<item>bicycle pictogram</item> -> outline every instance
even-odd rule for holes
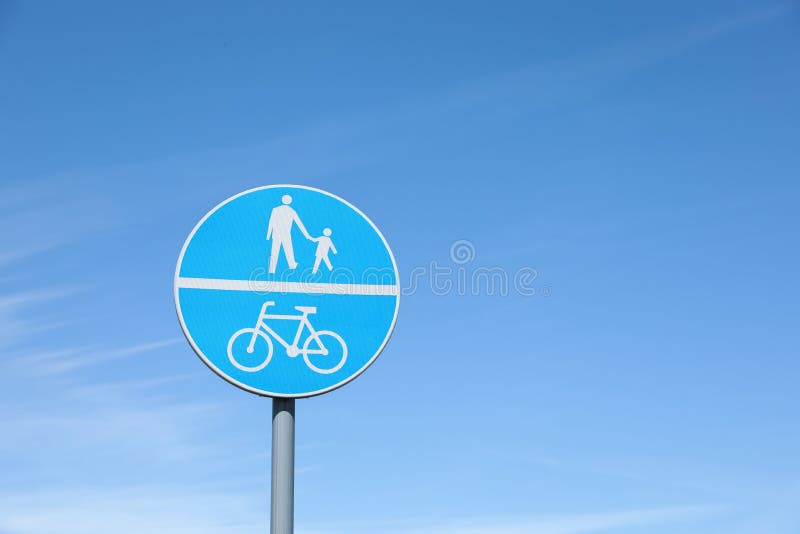
[[[320,374],[331,374],[341,369],[347,359],[347,345],[340,335],[330,330],[315,330],[309,319],[309,315],[315,314],[318,308],[307,306],[294,306],[301,315],[267,314],[267,308],[276,304],[274,301],[267,301],[262,306],[255,327],[240,329],[232,335],[228,342],[227,353],[232,364],[240,370],[248,372],[257,372],[265,368],[271,360],[274,352],[273,338],[285,348],[287,356],[293,358],[301,354],[307,366],[313,371]],[[285,340],[267,324],[267,320],[274,321],[299,321],[297,330],[291,344]],[[300,349],[299,344],[304,330],[309,332]],[[241,361],[256,361],[256,365],[244,365]]]

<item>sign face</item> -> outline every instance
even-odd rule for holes
[[[321,190],[297,185],[274,185],[249,190],[232,197],[215,207],[196,225],[182,248],[175,274],[175,302],[180,323],[192,348],[214,372],[233,384],[253,393],[274,397],[306,397],[328,392],[356,378],[375,360],[387,342],[394,327],[399,306],[399,277],[394,258],[382,234],[362,212],[341,198]]]

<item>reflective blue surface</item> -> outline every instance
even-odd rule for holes
[[[186,245],[178,266],[176,303],[184,331],[195,349],[211,368],[225,379],[252,392],[265,395],[301,397],[321,393],[342,385],[362,372],[379,353],[393,328],[398,302],[398,295],[340,294],[351,284],[357,284],[361,291],[378,286],[392,289],[398,281],[392,255],[377,230],[362,214],[345,202],[321,191],[291,186],[279,186],[254,190],[228,200],[213,210],[195,230]],[[289,225],[297,268],[290,269],[284,254],[280,254],[276,272],[270,274],[268,266],[272,245],[266,240],[271,211],[285,204],[281,198],[291,195],[291,206],[312,238],[322,235],[323,228],[329,228],[336,251],[326,254],[334,267],[331,271],[323,264],[312,274],[318,243],[307,239],[295,224]],[[330,354],[310,355],[323,361],[346,354],[344,364],[334,372],[321,374],[307,365],[301,351],[308,336],[315,336],[301,320],[303,314],[295,306],[316,307],[307,317],[315,332],[330,331],[340,336],[343,346],[332,336],[311,339],[308,346],[313,350],[331,350]],[[263,282],[311,282],[324,285],[310,293],[296,286],[290,291],[266,291]],[[249,371],[267,357],[267,346],[264,335],[272,341],[270,362],[261,369]],[[257,328],[264,336],[254,338],[252,332],[232,341],[235,333],[244,328]],[[214,285],[228,280],[239,281],[238,289],[216,289]],[[180,279],[199,279],[206,287],[181,287]],[[285,317],[260,319],[264,302],[274,302],[265,313]],[[250,339],[254,339],[252,355],[246,352]],[[297,330],[303,324],[296,344]]]

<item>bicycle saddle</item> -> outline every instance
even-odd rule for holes
[[[295,309],[300,312],[308,314],[312,314],[316,313],[317,309],[316,307],[304,306],[295,306]]]

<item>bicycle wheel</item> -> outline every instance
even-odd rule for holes
[[[234,366],[243,371],[250,372],[256,372],[264,368],[270,361],[273,354],[273,345],[272,341],[263,331],[252,328],[244,328],[233,334],[228,343],[227,352],[229,359]],[[253,337],[254,332],[256,336],[254,341]]]
[[[308,367],[314,371],[321,374],[331,374],[339,370],[344,365],[347,355],[347,347],[343,339],[337,333],[330,331],[318,331],[316,336],[312,335],[307,338],[304,344],[302,352],[304,360]],[[313,339],[315,342],[312,347],[311,343]]]

